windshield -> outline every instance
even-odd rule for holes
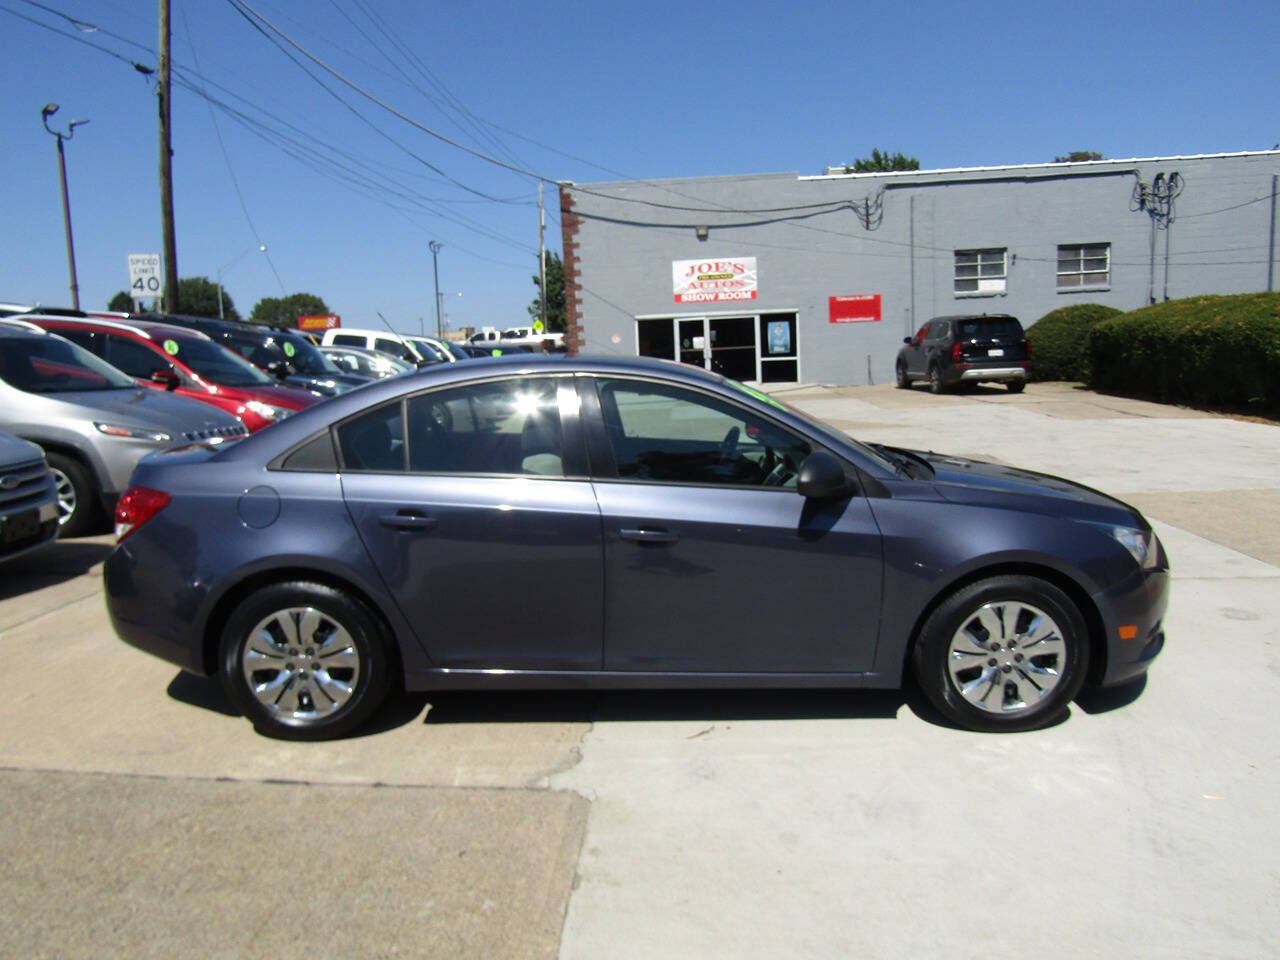
[[[1024,332],[1018,320],[1010,317],[988,317],[962,320],[957,323],[957,332],[960,339],[972,339],[978,337],[1002,337],[1021,338]]]
[[[441,350],[432,343],[423,339],[414,337],[405,337],[405,339],[411,342],[421,355],[424,360],[433,361],[444,361],[448,360]]]
[[[133,379],[80,347],[54,336],[0,338],[0,379],[14,388],[31,393],[47,394],[132,388],[137,386]]]
[[[762,391],[725,377],[720,377],[724,382],[736,390],[768,405],[786,412],[821,434],[838,437],[844,442],[856,448],[867,457],[891,472],[897,473],[897,465],[879,451],[855,439],[827,423],[808,414],[792,405],[778,400]]]
[[[201,377],[215,384],[235,387],[268,385],[274,382],[271,378],[238,355],[208,340],[188,337],[172,337],[164,340],[163,345],[167,353],[183,363]]]
[[[469,359],[470,355],[463,351],[460,347],[453,343],[448,341],[442,341],[443,345],[456,359],[461,360]]]
[[[277,335],[280,348],[291,365],[301,373],[325,376],[342,372],[312,344],[301,337],[287,334]]]

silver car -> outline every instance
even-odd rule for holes
[[[87,532],[103,510],[109,517],[138,460],[147,453],[178,443],[236,438],[248,434],[238,419],[212,406],[164,392],[139,387],[132,378],[79,347],[22,320],[0,320],[0,428],[42,447],[56,484],[61,536],[72,536]]]
[[[41,449],[34,444],[0,430],[0,561],[12,559],[51,541],[57,534],[58,507],[54,482]]]

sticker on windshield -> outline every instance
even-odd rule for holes
[[[494,357],[502,356],[502,350],[498,348],[493,348],[491,351],[491,355]]]
[[[739,382],[730,380],[730,382],[735,388],[760,401],[781,410],[787,410],[786,406],[767,394]]]
[[[176,356],[179,352],[180,347],[177,341],[172,339],[166,339],[163,343],[164,350],[171,356]]]
[[[294,357],[296,350],[295,345],[291,342],[286,341],[283,345],[283,350],[286,356],[290,358]]]

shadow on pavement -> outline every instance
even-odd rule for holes
[[[179,671],[166,689],[167,694],[173,699],[186,704],[228,716],[241,716],[240,711],[233,706],[227,698],[220,683],[216,679],[202,677],[183,671]]]
[[[458,724],[640,722],[681,720],[715,722],[764,720],[839,719],[895,719],[904,706],[922,721],[942,728],[959,729],[934,708],[913,683],[901,690],[830,689],[586,690],[527,690],[395,692],[368,722],[342,739],[358,739],[383,733],[416,722],[440,726]],[[167,687],[168,695],[179,702],[231,717],[243,716],[227,699],[218,680],[179,672]],[[1082,692],[1076,704],[1088,714],[1105,712],[1131,703],[1140,693],[1145,680],[1124,687]],[[1068,709],[1040,730],[1066,722],[1072,712]]]
[[[0,601],[25,593],[62,583],[84,575],[106,559],[113,548],[112,544],[84,540],[68,541],[59,540],[41,549],[0,566]]]
[[[715,690],[479,691],[449,691],[422,695],[428,702],[424,724],[658,721],[669,720],[720,721],[737,720],[894,718],[906,700],[903,691],[824,689],[808,690],[776,689],[754,690]]]
[[[1085,713],[1092,715],[1104,713],[1124,707],[1136,701],[1144,691],[1148,678],[1144,673],[1141,677],[1129,683],[1114,687],[1106,688],[1087,687],[1077,696],[1076,703]]]

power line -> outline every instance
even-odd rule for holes
[[[266,259],[281,291],[282,296],[289,295],[267,248],[262,239],[251,217],[218,125],[212,104],[206,95],[205,100],[218,144],[223,157],[234,189],[242,211],[256,242]],[[185,7],[182,11],[184,26],[191,52],[197,78],[204,84],[196,48],[191,33]]]
[[[526,176],[548,182],[556,182],[554,178],[546,176],[529,169],[502,160],[460,142],[415,120],[363,88],[321,59],[296,42],[243,0],[226,0],[230,5],[261,33],[269,38],[264,26],[307,59],[340,82],[393,116],[436,139],[496,166]]]

